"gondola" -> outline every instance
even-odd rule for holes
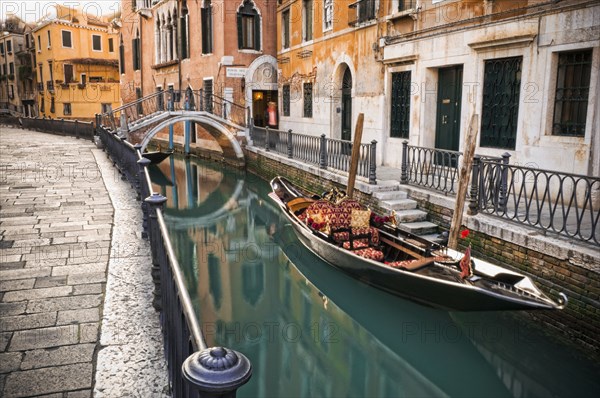
[[[167,150],[169,151],[157,151],[147,152],[143,153],[143,157],[144,157],[150,160],[152,164],[158,164],[170,156],[174,152],[171,150]]]
[[[380,216],[375,224],[372,217],[368,225],[358,226],[352,222],[349,226],[346,221],[339,222],[340,218],[364,216],[366,209],[355,201],[309,194],[282,177],[276,177],[270,182],[272,191],[269,195],[282,210],[302,244],[333,266],[370,285],[388,292],[423,304],[449,310],[464,311],[562,309],[567,303],[567,297],[561,292],[556,302],[539,290],[528,276],[475,258],[405,232],[386,222],[382,222]]]

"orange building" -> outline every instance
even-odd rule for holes
[[[40,117],[85,120],[93,120],[95,114],[119,105],[118,50],[117,46],[118,34],[117,27],[112,24],[107,17],[87,15],[75,9],[56,6],[57,16],[41,23],[33,30],[36,52],[36,70],[39,94],[38,103]]]

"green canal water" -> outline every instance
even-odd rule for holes
[[[269,185],[257,177],[238,170],[224,170],[215,164],[176,157],[172,157],[153,169],[151,173],[154,189],[167,197],[165,218],[199,320],[209,346],[222,345],[243,352],[253,363],[253,377],[238,393],[239,397],[569,397],[600,396],[599,366],[548,336],[523,313],[458,313],[429,308],[372,288],[331,267],[301,245],[277,208],[268,197]]]

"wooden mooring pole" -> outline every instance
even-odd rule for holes
[[[356,176],[358,167],[358,163],[360,152],[360,147],[362,139],[362,135],[364,119],[364,113],[359,113],[356,124],[355,131],[354,141],[352,147],[351,158],[348,181],[347,194],[348,198],[352,198],[354,189]]]
[[[465,139],[465,147],[463,161],[460,169],[458,190],[457,190],[455,206],[449,233],[448,247],[454,249],[458,247],[458,237],[462,223],[464,206],[472,168],[476,142],[478,122],[478,115],[474,114],[471,119]]]

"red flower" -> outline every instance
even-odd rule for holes
[[[469,236],[470,232],[468,229],[464,229],[466,230],[461,231],[461,238],[465,239]]]

